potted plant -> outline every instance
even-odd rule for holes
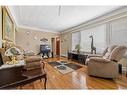
[[[81,49],[80,44],[77,44],[75,47],[75,48],[77,51],[78,54],[80,51],[80,47]]]

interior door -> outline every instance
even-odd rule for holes
[[[60,55],[60,37],[57,37],[56,40],[56,55]]]
[[[53,38],[51,39],[52,43],[52,57],[54,57],[55,51],[55,38]]]

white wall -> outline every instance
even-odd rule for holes
[[[1,6],[0,9],[0,49],[2,46],[2,15]]]

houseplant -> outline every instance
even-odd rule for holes
[[[78,54],[80,51],[80,47],[81,49],[80,44],[77,44],[75,47],[75,48],[77,51]]]

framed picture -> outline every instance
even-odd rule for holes
[[[2,31],[3,35],[3,40],[7,41],[8,42],[13,42],[14,40],[14,25],[12,20],[5,6],[4,8],[3,6],[2,11],[3,16],[2,14],[3,19],[2,23],[2,27],[3,33]]]

